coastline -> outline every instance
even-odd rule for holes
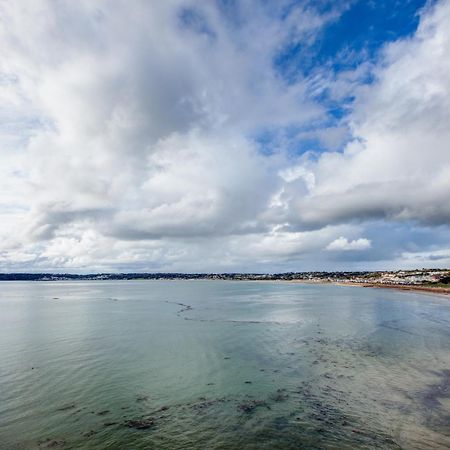
[[[445,295],[447,296],[450,295],[450,288],[438,287],[425,286],[405,285],[399,285],[391,284],[387,285],[374,283],[368,283],[363,285],[363,287],[383,288],[403,290],[407,290],[418,291],[426,293],[431,293]]]
[[[48,282],[67,281],[71,282],[82,281],[95,281],[99,282],[106,281],[183,281],[223,281],[265,283],[269,282],[276,283],[294,283],[299,284],[322,285],[330,284],[340,286],[361,287],[383,289],[391,289],[407,291],[413,291],[418,293],[429,294],[447,297],[450,296],[450,287],[442,286],[433,287],[432,285],[406,284],[382,283],[371,282],[344,280],[335,281],[331,279],[294,279],[272,278],[213,278],[200,276],[195,278],[191,278],[177,277],[173,278],[169,277],[163,278],[148,278],[144,277],[140,278],[85,278],[79,277],[48,279],[10,279],[0,278],[0,282]]]
[[[414,291],[425,294],[432,294],[446,297],[450,296],[450,288],[440,287],[435,287],[415,285],[386,284],[376,283],[361,283],[350,281],[339,281],[317,280],[273,280],[271,281],[280,282],[308,284],[331,284],[339,286],[346,286],[364,288],[370,288],[389,289],[409,291]]]
[[[363,287],[385,289],[391,289],[409,291],[414,291],[422,293],[434,294],[444,296],[450,296],[450,288],[438,287],[434,287],[415,285],[402,285],[392,284],[370,283],[357,283],[349,281],[350,282],[330,282],[337,285]]]

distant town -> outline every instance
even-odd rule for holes
[[[312,282],[356,283],[364,285],[370,284],[410,286],[450,287],[450,269],[421,269],[417,270],[373,271],[317,272],[292,272],[267,274],[257,273],[103,273],[81,274],[55,273],[0,273],[0,281],[50,281],[73,280],[192,280],[211,280],[274,281],[287,281]]]

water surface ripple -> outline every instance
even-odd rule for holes
[[[450,448],[450,299],[408,292],[326,285],[312,285],[275,282],[184,281],[79,281],[75,282],[1,282],[0,287],[0,449],[60,448],[65,449],[320,449],[413,449]]]

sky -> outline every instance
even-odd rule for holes
[[[333,0],[169,0],[162,2],[138,0],[58,0],[0,1],[0,272],[269,272],[331,270],[374,270],[450,266],[450,0]]]

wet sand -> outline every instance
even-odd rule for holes
[[[321,280],[269,280],[272,281],[289,283],[310,284],[331,284],[339,286],[345,286],[376,288],[390,289],[410,291],[415,291],[420,293],[424,293],[447,296],[450,296],[450,287],[436,287],[416,285],[403,285],[393,284],[371,283],[363,283],[348,281],[338,281],[340,282]]]
[[[438,287],[423,286],[415,285],[402,285],[392,284],[370,283],[342,282],[336,282],[332,284],[347,286],[356,286],[361,287],[380,288],[401,290],[422,292],[448,296],[450,293],[450,288]]]

